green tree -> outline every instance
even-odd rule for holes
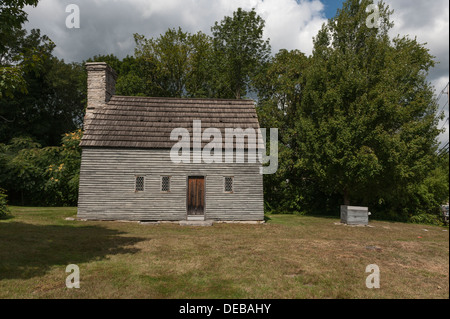
[[[191,49],[188,60],[188,66],[186,78],[186,96],[191,97],[202,98],[213,97],[217,96],[217,90],[213,87],[214,73],[210,71],[213,67],[213,55],[212,38],[201,32],[188,35],[188,43]]]
[[[212,28],[214,51],[214,70],[216,82],[214,87],[217,87],[221,97],[230,97],[238,99],[247,94],[250,88],[252,78],[258,74],[263,66],[268,62],[270,55],[271,48],[268,40],[263,40],[263,34],[265,22],[260,16],[256,14],[255,10],[246,11],[239,8],[234,12],[232,17],[225,17],[220,23],[216,22]]]
[[[135,34],[136,47],[135,54],[137,61],[141,65],[144,72],[145,85],[147,88],[147,95],[156,96],[181,97],[185,96],[196,97],[204,97],[211,94],[211,90],[209,87],[211,77],[209,67],[211,48],[211,38],[200,32],[193,34],[183,32],[181,28],[176,29],[168,29],[164,34],[157,38],[146,39],[143,35]],[[130,74],[130,80],[135,81],[136,72],[132,77]]]
[[[0,219],[3,219],[7,217],[10,213],[10,211],[7,205],[8,203],[6,192],[5,190],[0,188]]]
[[[27,48],[27,50],[17,50],[17,41],[22,37],[24,32],[21,28],[22,24],[27,21],[27,14],[22,8],[27,5],[36,6],[39,0],[3,0],[0,4],[0,99],[4,96],[12,97],[15,92],[27,92],[26,82],[24,78],[24,73],[31,68],[35,68],[35,65],[40,63],[43,52],[34,48]]]
[[[388,33],[392,26],[389,9],[382,1],[378,4],[380,13],[379,28],[366,27],[366,8],[372,1],[347,0],[334,18],[322,27],[315,39],[313,55],[306,74],[306,80],[296,128],[300,156],[296,164],[298,168],[314,177],[314,181],[326,195],[341,194],[344,204],[370,204],[382,207],[411,208],[410,202],[413,195],[409,190],[423,182],[429,169],[435,165],[436,138],[438,134],[436,112],[437,106],[433,98],[433,91],[425,76],[435,63],[425,46],[407,37],[396,37],[391,41]],[[407,209],[397,214],[412,215],[413,211]]]
[[[52,56],[53,44],[45,35],[41,35],[39,30],[33,30],[28,34],[21,32],[17,40],[17,50],[22,52],[37,51],[43,52],[40,56],[41,61],[22,75],[29,92],[16,92],[14,97],[3,97],[0,101],[0,142],[7,143],[14,137],[29,136],[44,146],[59,144],[61,135],[66,132],[74,130],[81,125],[86,97],[86,84],[83,67],[77,63],[67,63]]]
[[[65,133],[61,141],[61,145],[58,149],[58,157],[53,160],[50,165],[46,166],[46,180],[43,188],[47,196],[46,195],[47,204],[52,205],[76,205],[78,200],[79,177],[79,173],[81,161],[81,149],[79,146],[82,135],[82,130],[80,129],[71,132]]]
[[[23,23],[27,21],[27,14],[23,9],[26,5],[35,6],[38,4],[38,0],[3,0],[0,4],[0,35],[2,39],[8,38],[9,32],[15,28],[20,28]],[[0,49],[4,49],[4,43],[3,40],[0,44]]]
[[[116,87],[116,94],[120,95],[129,96],[146,96],[147,88],[144,82],[140,76],[133,72],[129,72],[128,74],[122,75],[117,78]]]
[[[28,137],[14,137],[9,144],[0,144],[0,186],[7,188],[12,202],[18,204],[58,206],[65,205],[77,205],[79,172],[81,157],[81,151],[79,144],[83,132],[79,129],[73,132],[64,134],[60,146],[43,147]],[[0,196],[0,200],[5,204],[5,196]]]
[[[13,199],[17,199],[17,202],[23,205],[37,200],[38,196],[43,196],[38,193],[42,190],[42,186],[45,179],[45,165],[37,165],[44,160],[41,151],[41,146],[28,137],[17,137],[12,139],[8,145],[0,144],[0,165],[1,169],[0,180],[0,184],[7,189],[13,195]]]
[[[123,58],[119,65],[112,68],[117,72],[118,76],[116,83],[116,94],[120,95],[133,96],[144,96],[149,95],[149,88],[145,79],[146,69],[147,71],[146,62],[142,59],[137,59],[133,56],[128,55],[124,58]],[[98,61],[103,61],[99,59]]]
[[[153,66],[151,77],[147,78],[156,91],[158,96],[164,96],[181,97],[185,91],[185,87],[187,71],[187,67],[190,50],[187,40],[188,34],[179,29],[168,29],[165,34],[156,39],[146,39],[141,35],[135,34],[135,39],[137,46],[135,52],[136,58],[142,58],[148,63]]]
[[[269,210],[285,212],[304,212],[306,192],[307,188],[303,186],[307,182],[295,167],[299,154],[299,150],[296,142],[295,125],[299,108],[300,108],[305,80],[304,74],[309,64],[308,58],[301,52],[297,50],[289,51],[282,49],[270,61],[263,72],[256,77],[254,82],[258,93],[258,103],[257,108],[258,116],[261,127],[279,129],[279,140],[278,147],[279,167],[275,175],[264,175],[264,195],[266,206]]]

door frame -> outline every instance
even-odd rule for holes
[[[186,215],[186,220],[205,220],[206,218],[206,175],[194,174],[196,175],[187,175],[186,178],[186,193],[185,197]],[[188,207],[189,187],[189,178],[203,178],[204,182],[203,206],[203,215],[189,215]]]

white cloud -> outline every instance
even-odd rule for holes
[[[432,72],[433,80],[443,76],[448,76],[449,54],[449,2],[446,0],[420,1],[396,0],[387,0],[387,2],[394,11],[392,18],[395,25],[391,33],[393,35],[408,35],[412,38],[416,37],[420,43],[426,43],[426,47],[430,49],[430,53],[435,56],[439,63]]]
[[[200,30],[210,35],[210,29],[216,21],[222,20],[224,16],[230,16],[239,6],[248,11],[253,8],[266,20],[265,36],[271,39],[272,48],[274,53],[282,48],[293,49],[298,49],[310,55],[312,49],[312,39],[326,20],[323,13],[324,5],[318,0],[302,0],[298,2],[294,0],[159,0],[112,0],[41,0],[36,8],[27,8],[29,22],[25,25],[28,29],[39,28],[43,34],[47,34],[57,45],[55,52],[57,56],[69,61],[80,61],[96,54],[113,53],[120,57],[133,53],[134,48],[133,33],[141,33],[148,37],[156,37],[163,33],[169,28],[181,26],[183,30],[194,33]],[[80,7],[81,29],[66,29],[65,20],[68,14],[64,9],[72,2]]]
[[[267,0],[263,2],[257,1],[256,11],[266,20],[266,27],[265,32],[266,36],[270,38],[274,53],[283,48],[290,50],[295,49],[299,49],[307,54],[311,54],[313,45],[312,39],[316,34],[326,20],[323,15],[324,5],[319,1],[302,1],[298,5],[296,1],[288,0]]]
[[[386,2],[394,12],[392,19],[395,25],[391,33],[392,36],[398,35],[407,35],[411,38],[417,37],[418,42],[425,43],[430,52],[438,63],[430,72],[428,79],[435,88],[437,97],[449,81],[449,0],[444,0],[422,1],[417,0],[413,1],[409,0],[386,0]],[[440,141],[446,143],[449,139],[449,122],[445,124],[446,132],[439,137]],[[443,126],[447,117],[449,116],[448,103],[445,107],[445,119],[439,123],[439,128]],[[441,109],[447,101],[447,95],[443,94],[439,101]]]

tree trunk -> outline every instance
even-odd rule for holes
[[[343,200],[344,198],[344,205],[349,206],[350,204],[350,199],[349,194],[347,189],[344,189]]]
[[[241,97],[240,90],[241,92],[240,87],[238,87],[237,89],[236,87],[235,94],[236,99],[240,99]]]

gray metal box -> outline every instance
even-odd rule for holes
[[[340,210],[341,222],[350,225],[368,225],[368,218],[369,214],[368,207],[351,206],[341,205]]]

